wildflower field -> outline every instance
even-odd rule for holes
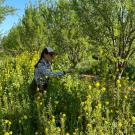
[[[133,89],[133,81],[129,86],[129,82],[128,78],[123,78],[117,81],[115,87],[112,82],[105,82],[103,78],[96,80],[91,79],[89,80],[85,79],[81,79],[78,72],[72,73],[60,78],[55,79],[51,79],[49,83],[49,88],[45,91],[43,95],[39,93],[37,88],[37,94],[36,98],[33,102],[36,104],[36,108],[31,108],[28,93],[29,86],[33,78],[34,65],[38,59],[38,53],[29,54],[27,51],[13,58],[4,59],[0,66],[1,73],[0,74],[0,135],[42,135],[42,134],[49,135],[111,135],[133,135],[135,132],[134,128],[135,120],[135,108],[134,110],[135,103],[134,99],[135,95]],[[38,119],[38,130],[35,132],[33,132],[34,121],[32,121],[31,116],[35,111],[37,115],[34,117]],[[57,67],[58,60],[53,66]],[[64,66],[65,68],[68,64],[66,62]],[[64,68],[59,66],[59,70]]]
[[[19,1],[15,0],[0,0],[0,135],[135,135],[135,0],[23,0]],[[52,63],[53,71],[68,71],[72,68],[74,72],[62,72],[66,75],[56,78],[49,78],[48,87],[42,94],[37,87],[34,98],[31,85],[34,75],[34,67],[40,58],[41,52],[46,47],[52,48],[57,55]],[[15,21],[8,31],[7,30],[13,21]]]

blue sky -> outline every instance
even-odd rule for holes
[[[11,27],[15,25],[19,20],[19,18],[21,18],[23,16],[24,12],[24,10],[26,6],[29,2],[30,0],[9,0],[5,0],[5,4],[6,4],[13,7],[17,9],[16,13],[14,14],[16,15],[10,15],[6,17],[5,21],[1,24],[0,25],[0,29],[4,35],[7,34]],[[34,3],[36,3],[34,1],[36,0],[31,0],[31,2]]]

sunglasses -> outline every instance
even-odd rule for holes
[[[49,55],[52,56],[56,56],[56,54],[52,52],[50,52]]]

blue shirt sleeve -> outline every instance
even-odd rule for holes
[[[64,75],[66,74],[62,71],[63,72],[54,72],[49,69],[46,67],[42,65],[38,67],[38,69],[40,73],[41,74],[46,77],[53,77],[57,78]]]

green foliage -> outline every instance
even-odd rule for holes
[[[59,1],[56,6],[51,7],[46,5],[46,3],[40,3],[39,1],[39,4],[34,6],[31,4],[26,8],[24,16],[20,22],[16,27],[12,28],[8,36],[3,39],[2,43],[5,49],[13,53],[14,51],[19,52],[25,49],[29,50],[31,52],[35,50],[39,50],[45,46],[52,46],[58,49],[59,49],[59,53],[64,53],[68,54],[68,58],[75,67],[86,55],[89,48],[89,40],[88,36],[83,34],[83,30],[79,22],[77,13],[76,12],[72,7],[72,3],[71,5],[68,1]]]
[[[99,52],[100,47],[102,49],[104,54],[104,58],[105,58],[109,59],[111,63],[115,65],[114,72],[115,73],[117,77],[121,77],[126,66],[129,60],[129,58],[134,56],[135,49],[134,42],[134,38],[135,30],[134,32],[135,25],[133,20],[135,19],[134,16],[134,10],[135,8],[133,8],[135,5],[134,1],[131,0],[127,1],[126,0],[117,2],[115,1],[109,1],[107,0],[105,1],[84,0],[79,2],[78,8],[81,7],[80,20],[81,21],[83,25],[84,31],[90,38],[91,43],[95,46],[93,46],[93,51],[98,50],[94,48],[97,47]]]
[[[63,133],[64,134],[68,133],[75,134],[107,134],[107,135],[116,133],[119,134],[133,134],[134,117],[132,114],[134,103],[131,99],[130,94],[130,90],[132,93],[132,84],[128,88],[129,82],[125,79],[118,80],[116,86],[111,81],[105,82],[102,80],[101,82],[85,81],[80,78],[79,74],[66,75],[65,77],[55,79],[54,77],[50,80],[48,89],[42,95],[37,88],[37,93],[34,100],[31,101],[31,99],[28,95],[29,86],[33,77],[34,65],[38,58],[38,52],[31,54],[25,52],[20,55],[13,59],[13,58],[3,61],[0,67],[1,68],[0,81],[0,107],[2,108],[0,111],[1,130],[0,131],[1,134],[5,133],[22,134],[35,134],[35,131],[39,134],[49,134],[54,135]],[[38,126],[38,130],[34,131],[35,124],[32,118],[33,114]],[[56,62],[53,67],[57,67]],[[130,108],[130,102],[131,101],[132,105]],[[59,69],[63,69],[63,67],[59,67]]]
[[[7,15],[12,14],[10,13],[14,13],[15,9],[13,9],[13,7],[8,6],[4,4],[5,0],[0,0],[0,23],[2,23]]]
[[[6,5],[6,6],[4,2],[5,2],[5,0],[0,0],[0,25],[3,22],[6,16],[15,12],[15,9],[14,8]],[[1,41],[2,39],[1,39],[1,29],[0,29],[0,49],[4,47],[1,45]],[[1,50],[0,50],[1,51]],[[1,52],[0,53],[1,53]]]
[[[45,25],[44,21],[40,15],[40,13],[39,9],[35,6],[35,7],[31,4],[26,8],[24,18],[23,16],[22,23],[23,31],[21,36],[23,37],[22,40],[23,44],[28,48],[31,52],[35,50],[39,50],[40,48],[45,46],[47,36],[46,35],[46,23]]]
[[[86,54],[87,49],[88,51],[89,44],[89,40],[87,36],[83,34],[82,28],[80,23],[78,19],[78,16],[75,11],[72,7],[72,5],[66,1],[65,2],[61,1],[58,4],[58,9],[56,9],[56,12],[59,12],[58,16],[56,16],[56,20],[59,16],[59,22],[58,19],[56,23],[57,29],[55,31],[56,34],[55,39],[59,48],[61,47],[62,51],[67,53],[69,57],[69,59],[73,64],[75,66],[83,59]],[[62,40],[58,40],[58,38],[60,39]],[[64,14],[63,12],[64,10]],[[66,15],[66,19],[65,17]]]
[[[58,1],[49,1],[43,2],[39,1],[37,5],[32,5],[31,3],[26,7],[24,16],[17,25],[10,30],[9,34],[2,39],[2,44],[6,52],[10,52],[12,55],[0,59],[0,81],[0,134],[24,134],[32,135],[36,134],[55,135],[66,135],[70,134],[79,135],[100,135],[123,134],[127,135],[135,133],[135,112],[134,108],[135,104],[134,99],[134,90],[135,86],[134,81],[134,55],[135,46],[134,42],[135,26],[135,14],[134,9],[135,3],[131,0],[125,0],[117,2],[113,0],[98,1],[92,0],[60,0]],[[61,78],[51,78],[49,82],[49,87],[42,95],[37,88],[35,98],[31,97],[29,92],[30,88],[30,84],[33,78],[34,66],[38,59],[40,50],[46,46],[54,47],[58,52],[59,55],[53,64],[53,68],[62,71],[75,65],[77,70],[75,73],[67,75]],[[4,17],[9,10],[4,10],[4,15],[1,11],[2,8],[0,6],[0,16]],[[95,55],[97,60],[92,59],[92,55]],[[121,79],[122,73],[124,77]],[[93,76],[97,78],[92,79]],[[10,57],[14,55],[14,58]]]
[[[47,38],[46,33],[46,26],[44,22],[39,13],[39,9],[36,8],[38,7],[35,7],[30,3],[28,7],[25,10],[25,14],[22,19],[16,26],[11,29],[8,35],[9,36],[4,37],[2,41],[2,45],[4,46],[4,49],[12,54],[17,54],[24,51],[24,50],[28,50],[28,51],[32,52],[36,50],[41,50],[39,49],[46,45],[45,44]]]
[[[15,27],[11,29],[8,35],[8,39],[7,36],[3,37],[2,42],[3,43],[1,43],[4,48],[7,52],[11,52],[13,54],[17,53],[16,52],[20,53],[23,49],[23,46],[21,40],[20,33],[22,29],[22,27],[18,25],[18,26]]]
[[[19,52],[24,50],[28,50],[31,52],[35,50],[39,50],[45,46],[50,46],[55,48],[62,54],[67,54],[70,61],[74,67],[85,58],[90,57],[86,54],[91,51],[106,61],[108,61],[108,64],[111,64],[113,72],[117,78],[121,77],[123,73],[125,68],[130,60],[134,56],[135,48],[134,43],[135,25],[133,20],[135,20],[134,15],[134,9],[135,4],[133,0],[116,2],[114,1],[97,1],[91,0],[73,1],[75,0],[70,1],[70,2],[66,0],[62,1],[60,0],[56,2],[49,1],[47,2],[41,2],[39,1],[37,5],[32,5],[31,2],[25,10],[25,14],[20,22],[16,27],[12,29],[8,36],[4,38],[2,43],[6,50],[14,51]]]

